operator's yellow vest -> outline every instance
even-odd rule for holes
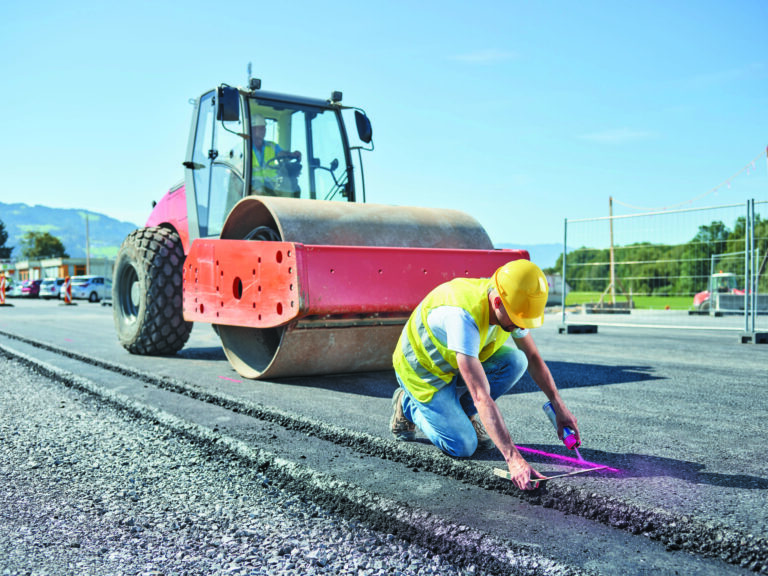
[[[276,149],[274,143],[270,142],[264,142],[264,148],[263,161],[260,165],[256,151],[252,149],[252,178],[271,179],[277,177],[277,171],[275,167],[268,166],[269,161],[273,159],[276,155]]]
[[[479,328],[481,344],[486,341],[489,328],[489,309],[487,297],[488,291],[492,284],[490,279],[478,279],[458,278],[439,286],[430,292],[412,314],[402,332],[393,355],[393,365],[400,379],[416,400],[423,403],[428,403],[436,391],[448,384],[453,380],[458,371],[455,352],[449,350],[437,340],[429,327],[427,320],[431,310],[444,305],[460,307],[469,313]],[[498,336],[480,351],[479,358],[481,362],[485,361],[505,343],[510,334],[500,329]]]

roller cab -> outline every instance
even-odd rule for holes
[[[334,92],[328,100],[324,100],[267,92],[259,88],[239,89],[223,85],[202,95],[196,100],[186,159],[184,163],[189,239],[217,237],[234,205],[243,198],[257,196],[352,203],[358,201],[358,187],[364,202],[364,183],[362,178],[361,155],[357,154],[358,166],[353,165],[353,152],[373,149],[371,124],[363,110],[342,106],[340,92]],[[346,123],[356,126],[355,143],[351,145]]]

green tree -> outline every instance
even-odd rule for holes
[[[582,247],[568,253],[566,261],[566,276],[571,287],[576,291],[602,292],[609,284],[609,254],[607,249],[597,249]],[[556,261],[555,268],[558,272],[562,270],[562,252]]]
[[[61,241],[47,232],[37,232],[34,231],[25,233],[21,240],[21,252],[23,257],[27,259],[34,260],[48,258],[65,258],[69,257]]]
[[[12,245],[11,247],[5,246],[8,239],[8,234],[5,228],[4,223],[0,219],[0,259],[10,259],[13,249]]]
[[[681,278],[678,288],[678,292],[693,294],[702,290],[706,290],[711,272],[711,255],[716,254],[722,254],[728,252],[728,240],[731,232],[722,221],[714,221],[707,225],[701,225],[696,235],[686,246],[683,256],[683,262]]]
[[[754,273],[758,275],[759,281],[759,292],[764,293],[768,288],[768,220],[763,220],[759,214],[756,214],[754,225],[754,244],[757,258]],[[736,252],[744,250],[746,222],[745,217],[739,217],[733,231],[729,237],[728,242],[728,252]],[[736,270],[731,270],[743,275],[743,262],[739,262]]]
[[[668,294],[671,290],[670,278],[674,276],[672,268],[671,255],[673,247],[667,245],[653,244],[649,242],[640,242],[621,247],[615,247],[615,259],[617,290],[622,289],[636,295]]]
[[[768,291],[768,220],[762,220],[758,214],[755,221],[755,228],[754,232],[758,261],[756,265],[756,272],[759,278],[759,289],[762,294]]]

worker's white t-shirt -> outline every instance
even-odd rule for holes
[[[496,338],[498,331],[502,329],[497,325],[490,325],[485,341],[481,343],[479,328],[470,314],[462,308],[455,306],[439,306],[430,311],[427,320],[429,327],[437,340],[450,350],[464,354],[478,359],[480,350]],[[514,338],[524,338],[530,331],[526,329],[517,328],[510,334]]]

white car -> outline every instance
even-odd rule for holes
[[[10,287],[7,283],[6,288],[6,297],[11,298],[21,297],[22,282],[17,282],[10,283]]]
[[[59,294],[64,282],[64,278],[46,278],[41,282],[39,296],[44,299],[59,298]]]
[[[103,276],[89,275],[84,276],[74,276],[71,280],[71,291],[72,299],[85,299],[91,302],[98,302],[103,299],[111,296],[112,286],[112,280]]]

